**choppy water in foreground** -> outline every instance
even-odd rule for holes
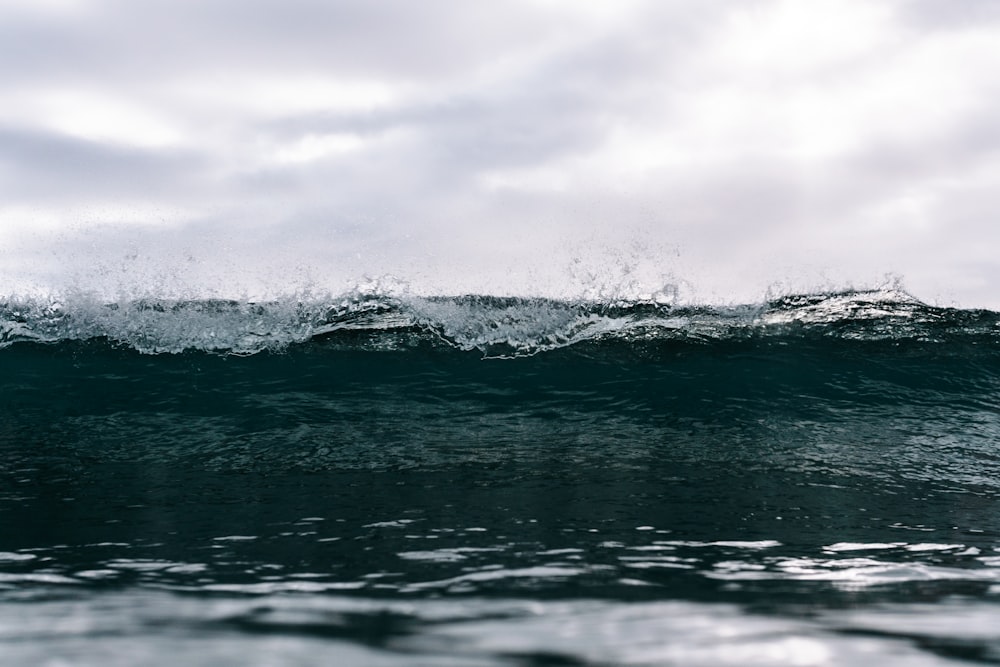
[[[0,303],[0,664],[684,665],[1000,664],[1000,314],[929,307],[896,292],[792,296],[755,307],[721,309],[472,297],[404,300],[356,295],[333,301],[250,304],[224,301],[97,303],[11,300]]]

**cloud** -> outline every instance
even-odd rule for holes
[[[913,22],[919,29],[932,31],[941,30],[965,30],[971,28],[982,28],[987,24],[1000,22],[1000,9],[995,2],[988,0],[963,0],[959,2],[940,3],[933,0],[904,0],[899,3],[901,16],[905,20]]]
[[[103,200],[110,203],[117,199],[130,200],[140,197],[172,197],[198,187],[200,158],[189,154],[138,150],[44,132],[0,128],[0,171],[4,176],[0,181],[0,196],[6,201],[36,201],[49,204],[67,200]]]
[[[97,262],[115,266],[125,238],[149,257],[164,256],[162,272],[193,275],[189,259],[240,269],[202,272],[204,279],[236,283],[255,272],[281,283],[277,262],[296,266],[295,276],[340,283],[365,273],[395,272],[431,291],[565,292],[581,259],[596,264],[594,271],[686,276],[705,296],[756,299],[773,280],[816,286],[828,282],[864,282],[897,270],[920,292],[1000,306],[985,286],[1000,275],[975,238],[993,238],[988,211],[997,209],[989,184],[998,171],[998,19],[988,3],[818,1],[627,2],[610,6],[541,0],[485,5],[439,1],[421,3],[273,2],[220,0],[199,3],[54,0],[46,5],[6,5],[0,27],[0,163],[0,244],[21,258],[51,247],[54,228],[62,233],[60,267],[76,242]]]

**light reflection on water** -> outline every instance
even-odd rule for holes
[[[396,572],[381,568],[339,579],[330,572],[290,571],[287,563],[262,563],[260,545],[277,535],[224,534],[204,541],[205,563],[99,554],[152,553],[161,545],[99,543],[0,553],[0,664],[148,665],[193,664],[496,665],[596,664],[645,665],[944,665],[960,660],[1000,662],[1000,548],[920,541],[838,542],[792,553],[780,540],[667,540],[666,532],[644,525],[633,528],[629,543],[584,531],[576,546],[547,548],[498,539],[492,530],[477,526],[458,532],[464,541],[478,535],[481,545],[395,551]],[[399,534],[398,546],[417,541],[419,520],[399,519],[368,523],[363,528]],[[662,599],[679,591],[699,589],[694,579],[714,588],[713,601]],[[299,528],[322,525],[321,516],[294,521]],[[321,531],[303,531],[296,539],[325,540]],[[239,580],[223,575],[234,563],[246,574]],[[603,599],[586,595],[587,589],[604,591]],[[582,592],[578,600],[565,597],[574,587]],[[521,588],[526,597],[499,594]],[[87,559],[86,570],[72,567]]]
[[[518,587],[541,591],[598,590],[613,597],[635,597],[621,587],[647,586],[676,591],[689,597],[734,595],[738,591],[766,586],[804,596],[814,586],[837,605],[837,591],[872,591],[872,598],[890,599],[896,589],[910,585],[937,585],[937,595],[944,596],[975,590],[987,596],[1000,587],[1000,546],[987,537],[976,546],[964,543],[910,542],[844,542],[794,549],[774,539],[709,541],[666,539],[671,532],[644,525],[606,540],[607,530],[570,530],[546,543],[518,540],[483,527],[419,529],[421,520],[405,519],[381,521],[343,530],[346,536],[330,537],[326,530],[281,530],[290,527],[319,527],[321,517],[274,525],[270,535],[218,535],[185,546],[184,553],[204,557],[200,562],[159,557],[168,545],[140,540],[133,543],[109,542],[29,548],[0,553],[0,594],[28,583],[130,585],[191,592],[276,593],[286,592],[377,591],[407,595],[491,593]],[[345,563],[345,553],[371,554]],[[327,548],[308,555],[308,544]]]
[[[932,605],[885,605],[876,609],[830,611],[800,616],[756,613],[732,604],[673,601],[630,603],[596,600],[558,601],[469,598],[406,601],[369,598],[285,594],[196,596],[149,590],[81,596],[36,593],[37,600],[20,605],[0,604],[0,646],[3,664],[143,665],[276,665],[546,665],[550,664],[823,666],[828,665],[962,665],[968,659],[991,661],[1000,658],[1000,633],[995,606],[958,600]]]

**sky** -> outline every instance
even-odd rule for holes
[[[656,298],[718,303],[753,302],[777,293],[898,285],[931,304],[1000,309],[1000,78],[1000,4],[992,0],[641,0],[380,1],[274,0],[0,0],[0,295],[89,291],[105,295],[263,298],[376,285],[428,294],[482,293],[595,298]]]

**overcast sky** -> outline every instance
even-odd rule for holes
[[[419,292],[640,296],[677,284],[685,297],[705,301],[754,301],[771,291],[875,285],[894,273],[914,295],[937,304],[1000,308],[1000,4],[992,0],[782,0],[521,1],[145,0],[0,0],[0,291],[91,289],[135,294],[261,296],[306,289],[339,291],[362,278],[392,274]]]

